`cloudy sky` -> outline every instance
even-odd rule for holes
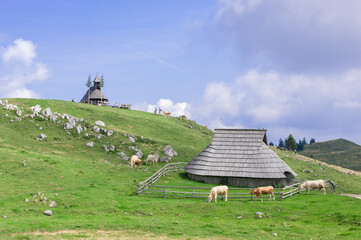
[[[361,145],[361,0],[305,0],[301,1],[295,0],[141,0],[108,1],[70,0],[49,1],[41,0],[5,0],[1,2],[0,29],[0,98],[14,97],[71,100],[79,101],[87,90],[85,84],[90,73],[93,79],[97,73],[104,75],[105,83],[104,93],[111,102],[130,103],[135,109],[153,112],[155,105],[171,112],[174,117],[183,114],[210,128],[268,128],[268,138],[275,143],[292,133],[296,140],[315,138],[317,142],[340,138],[345,138]]]

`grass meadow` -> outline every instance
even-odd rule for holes
[[[316,179],[330,179],[339,184],[335,195],[328,191],[326,197],[319,191],[311,191],[310,196],[304,192],[291,198],[274,202],[265,198],[265,202],[233,199],[226,202],[220,200],[216,203],[209,203],[202,199],[163,198],[159,196],[135,195],[136,184],[144,180],[166,163],[161,163],[157,166],[144,166],[138,169],[131,169],[126,162],[118,158],[119,154],[104,151],[102,145],[113,145],[128,155],[133,154],[129,147],[134,146],[142,150],[145,155],[157,152],[169,144],[178,152],[178,156],[173,158],[173,162],[188,162],[212,141],[213,132],[191,121],[173,117],[166,117],[144,112],[101,107],[55,100],[9,99],[9,102],[23,108],[23,115],[30,112],[29,107],[40,104],[43,109],[50,107],[52,112],[67,113],[79,118],[84,118],[83,125],[90,129],[96,120],[101,120],[107,124],[105,128],[115,131],[112,136],[99,139],[94,136],[85,136],[84,132],[80,134],[71,129],[68,134],[63,128],[64,120],[58,119],[56,123],[40,118],[15,120],[15,111],[0,109],[0,239],[361,239],[361,200],[339,195],[339,193],[361,193],[361,177],[354,175],[346,174],[329,167],[302,160],[298,155],[284,151],[275,151],[301,178]],[[156,183],[171,186],[213,186],[189,180],[183,171],[167,174]],[[128,140],[124,133],[133,135],[138,139],[134,144]],[[48,136],[43,142],[36,139],[41,132]],[[43,211],[51,208],[53,216],[44,216]],[[84,146],[87,141],[93,141],[95,146],[91,148]],[[56,201],[57,207],[49,208],[48,201]],[[263,212],[262,218],[257,217],[256,212]],[[46,204],[41,196],[47,198]]]

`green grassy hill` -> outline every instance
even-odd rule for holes
[[[351,169],[358,171],[361,171],[361,146],[358,145],[350,141],[343,139],[334,140],[323,142],[321,142],[309,145],[306,145],[304,149],[300,154],[323,161],[327,163]]]
[[[281,239],[332,239],[336,238],[351,239],[360,238],[361,210],[361,200],[328,193],[325,197],[317,191],[311,192],[310,196],[303,194],[282,201],[270,202],[231,201],[227,202],[208,203],[201,199],[179,199],[139,196],[135,196],[136,184],[148,177],[166,163],[161,163],[157,166],[143,166],[139,169],[132,168],[117,154],[120,150],[129,156],[135,153],[130,146],[141,149],[144,155],[158,153],[163,156],[162,148],[170,144],[178,154],[172,161],[189,161],[211,142],[213,132],[189,120],[178,118],[161,116],[139,111],[116,109],[55,100],[9,99],[9,103],[17,105],[22,111],[21,121],[14,110],[7,110],[0,106],[0,239],[58,239],[62,238],[107,239],[133,239],[135,234],[140,238],[165,238],[187,239],[202,238],[215,239],[226,238],[249,239],[258,238],[267,239],[274,238],[274,232]],[[317,179],[321,178],[334,180],[339,185],[337,193],[361,193],[361,178],[356,175],[350,175],[305,159],[292,153],[274,150],[302,178]],[[52,112],[65,113],[84,119],[79,125],[88,129],[79,135],[75,129],[65,130],[64,125],[67,120],[59,118],[54,122],[40,117],[24,118],[37,103],[43,108],[50,107]],[[186,185],[212,186],[188,180],[183,171],[165,176],[160,180],[160,184],[185,186]],[[113,135],[100,138],[90,133],[96,120],[101,120],[107,125],[103,128],[114,131]],[[106,152],[102,146],[115,146],[116,152]],[[53,217],[44,216],[43,211],[48,209],[53,210]],[[55,201],[57,205],[54,209],[48,207],[49,201]],[[263,212],[264,216],[261,220],[254,215],[259,211]],[[36,140],[42,132],[48,137],[44,140]],[[131,135],[138,139],[133,143],[125,134]],[[88,147],[84,144],[90,141],[94,141],[94,147]],[[58,231],[56,235],[48,235],[49,231]],[[48,200],[44,204],[44,196]]]

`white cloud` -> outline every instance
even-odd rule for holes
[[[35,46],[31,41],[27,41],[20,38],[14,41],[14,45],[7,46],[0,52],[2,61],[0,64],[0,83],[3,87],[0,90],[0,96],[5,98],[9,97],[28,98],[38,98],[41,96],[32,90],[28,89],[26,85],[31,82],[42,81],[48,78],[49,74],[49,69],[45,64],[35,60],[37,54]]]
[[[20,38],[16,40],[15,40],[13,45],[7,47],[2,55],[2,58],[4,62],[19,62],[28,66],[32,63],[33,59],[36,57],[36,53],[34,44],[30,41],[26,41]]]
[[[334,122],[341,121],[345,117],[361,117],[361,112],[350,111],[339,114],[339,109],[350,110],[361,107],[361,95],[358,93],[361,88],[361,70],[353,70],[344,72],[340,74],[332,74],[325,76],[284,74],[270,71],[264,72],[257,70],[252,70],[247,73],[238,77],[232,83],[216,82],[208,84],[204,92],[204,100],[201,106],[197,110],[202,112],[196,116],[203,118],[209,117],[208,123],[222,116],[223,119],[230,119],[226,122],[233,122],[239,125],[281,125],[288,126],[322,124],[329,127]]]
[[[134,105],[134,109],[144,111],[151,112],[153,113],[156,107],[158,110],[159,106],[162,110],[162,111],[166,111],[171,112],[171,116],[173,116],[177,117],[181,115],[185,115],[189,118],[191,118],[191,108],[192,108],[190,104],[185,102],[178,103],[174,103],[172,100],[168,99],[161,99],[155,104],[149,104],[145,102],[143,103],[139,103]]]

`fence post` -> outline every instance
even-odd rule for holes
[[[292,188],[294,187],[291,187],[290,190],[291,194],[291,198],[293,195]]]
[[[195,188],[193,188],[192,197],[193,199],[195,196]]]
[[[281,200],[283,200],[283,187],[281,190]]]
[[[166,187],[164,185],[164,199],[166,196]]]

